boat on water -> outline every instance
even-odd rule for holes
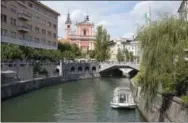
[[[123,87],[118,87],[116,88],[115,88],[113,96],[113,98],[110,104],[112,108],[128,108],[132,109],[136,107],[136,103],[134,101],[131,90],[129,89],[131,88]]]

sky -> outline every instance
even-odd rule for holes
[[[94,23],[95,24],[95,28],[99,25],[103,25],[104,28],[106,28],[112,39],[120,37],[132,38],[133,35],[136,34],[137,28],[141,26],[146,23],[145,22],[144,14],[149,11],[149,5],[151,8],[151,19],[154,20],[158,19],[162,16],[167,13],[169,14],[173,14],[178,15],[177,11],[180,5],[181,1],[42,1],[40,2],[44,4],[61,14],[58,19],[58,37],[64,37],[65,27],[65,23],[67,16],[68,10],[70,13],[70,15],[72,23],[72,28],[76,28],[75,27],[76,20],[78,22],[83,21],[86,15],[89,15],[90,19],[90,21]]]

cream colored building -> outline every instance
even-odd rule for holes
[[[57,49],[57,45],[58,25],[58,16],[60,16],[60,14],[36,0],[14,1],[8,1],[2,0],[1,3],[1,36],[2,42],[11,43],[26,46],[37,48],[52,49]]]
[[[140,54],[140,48],[139,41],[136,41],[134,40],[121,37],[121,38],[116,39],[110,42],[109,44],[111,57],[110,56],[110,60],[114,61],[118,61],[117,60],[116,56],[118,52],[118,49],[122,50],[120,51],[125,51],[126,49],[130,52],[134,52],[133,53],[134,56],[138,56],[139,58]]]

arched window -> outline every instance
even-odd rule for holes
[[[83,35],[86,36],[86,29],[83,30]]]

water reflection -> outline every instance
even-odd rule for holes
[[[137,110],[138,109],[132,110],[115,110],[110,107],[110,102],[112,98],[113,92],[114,89],[119,86],[129,86],[129,81],[126,79],[115,78],[111,78],[103,79],[98,78],[96,79],[90,79],[77,81],[64,84],[57,85],[50,87],[41,89],[6,101],[2,102],[2,121],[10,121],[8,122],[14,121],[21,122],[19,121],[28,122],[32,121],[39,122],[45,122],[49,121],[53,122],[64,122],[68,121],[77,122],[98,122],[96,121],[105,122],[137,122],[142,121],[142,118]]]

